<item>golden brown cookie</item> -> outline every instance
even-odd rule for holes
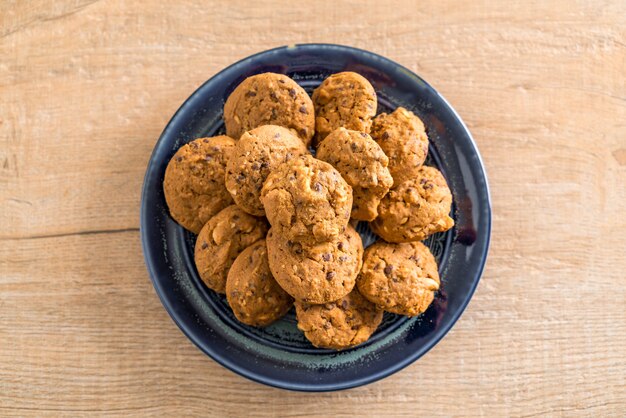
[[[438,274],[436,261],[428,248],[420,242],[393,244],[379,241],[366,249],[362,269],[357,280],[357,286],[362,295],[380,308],[393,313],[410,316],[417,316],[426,310],[433,300],[435,291],[439,289],[440,280]]]
[[[232,138],[225,136],[218,136],[210,138],[200,138],[182,146],[174,155],[168,164],[164,178],[163,186],[165,198],[172,218],[182,226],[196,234],[213,215],[232,203],[232,199],[225,186],[224,175],[226,163],[235,143]]]
[[[344,231],[349,221],[352,204],[352,190],[336,169],[327,163],[316,159],[309,155],[303,155],[279,166],[268,176],[261,193],[261,200],[270,223],[276,232],[288,240],[311,243],[331,240]]]
[[[238,320],[252,326],[263,327],[268,325],[285,315],[293,305],[293,298],[280,287],[273,277],[269,268],[266,244],[265,240],[259,240],[240,253],[233,263],[228,273],[226,284],[226,294],[228,302]]]
[[[370,225],[375,233],[388,242],[403,242],[420,241],[432,234],[445,231],[454,226],[454,220],[449,216],[452,200],[452,196],[444,177],[437,169],[427,166],[421,166],[414,178],[406,180],[393,188],[381,201],[378,209],[379,215]]]
[[[322,141],[317,150],[316,157],[329,163],[337,169],[353,190],[353,203],[351,217],[358,220],[371,221],[378,215],[377,208],[381,199],[389,190],[394,183],[388,168],[388,159],[380,147],[367,133],[339,128],[332,132]]]
[[[344,296],[353,289],[356,277],[361,267],[363,250],[360,235],[349,225],[345,232],[333,241],[321,243],[310,246],[287,240],[277,234],[273,227],[268,233],[267,241],[269,265],[274,277],[281,287],[297,300],[312,303],[324,303],[336,300]]]
[[[308,147],[314,132],[315,122],[313,105],[309,96],[295,81],[284,75],[272,73],[265,73],[248,77],[235,89],[225,102],[224,111],[224,117],[227,134],[232,137],[237,139],[245,132],[263,125],[274,125],[286,127],[294,131]]]
[[[339,127],[369,133],[372,121],[377,109],[377,99],[375,90],[368,80],[355,72],[343,72],[328,76],[314,91],[312,97],[315,110],[315,145],[319,144],[328,134]]]
[[[302,155],[308,152],[302,141],[286,128],[270,125],[265,125],[244,133],[236,144],[226,168],[225,183],[236,204],[245,211],[256,216],[261,216],[266,213],[260,200],[261,189],[269,173],[279,165],[297,156]]]
[[[208,287],[220,293],[224,293],[227,275],[232,263],[243,250],[254,243],[264,238],[267,232],[267,225],[264,219],[252,216],[243,211],[234,204],[221,211],[207,222],[198,235],[195,246],[195,264],[200,277]]]
[[[371,136],[378,143],[389,158],[389,169],[396,185],[407,179],[413,178],[426,159],[428,151],[428,139],[423,122],[414,113],[400,107],[390,114],[382,113],[374,119],[371,130]]]
[[[299,302],[295,303],[298,322],[298,328],[304,332],[307,339],[315,346],[321,348],[327,348],[339,350],[358,345],[368,340],[380,324],[383,316],[383,311],[379,309],[360,294],[356,288],[340,300],[320,305],[315,305]]]

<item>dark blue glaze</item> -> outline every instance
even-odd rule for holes
[[[311,44],[277,48],[251,56],[223,70],[200,87],[181,107],[166,127],[155,147],[146,172],[141,205],[141,236],[146,263],[155,288],[164,306],[179,327],[201,350],[226,367],[255,381],[282,388],[307,391],[324,391],[344,389],[369,383],[394,373],[416,360],[436,344],[451,328],[466,307],[477,285],[485,264],[490,236],[491,214],[489,192],[484,168],[472,137],[456,112],[432,87],[407,69],[383,57],[366,51],[337,45]],[[380,328],[366,344],[338,353],[312,347],[297,329],[293,313],[265,330],[248,327],[235,320],[223,297],[206,288],[197,275],[193,261],[194,235],[185,231],[169,217],[162,190],[162,180],[169,159],[182,144],[199,137],[223,133],[222,110],[225,99],[242,80],[251,75],[268,71],[288,74],[310,92],[328,75],[342,71],[355,71],[368,78],[378,92],[379,112],[403,106],[417,113],[426,125],[431,143],[428,163],[442,170],[452,190],[454,201],[452,215],[457,225],[453,230],[429,238],[426,243],[436,255],[443,283],[431,307],[420,317],[408,318],[387,314]],[[360,223],[358,229],[367,245],[375,239],[366,223]]]

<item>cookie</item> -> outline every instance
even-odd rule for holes
[[[315,346],[321,348],[327,348],[339,350],[358,345],[368,340],[380,324],[384,313],[361,295],[355,288],[348,294],[339,300],[321,305],[313,305],[299,302],[295,302],[298,324],[298,328],[304,332],[307,339]]]
[[[245,248],[264,238],[267,232],[267,225],[264,219],[254,217],[243,211],[234,204],[221,211],[207,222],[200,232],[196,240],[194,257],[197,270],[201,278],[208,287],[219,293],[224,293],[228,271],[236,258]]]
[[[269,268],[265,239],[258,241],[245,249],[234,261],[228,273],[226,284],[226,294],[229,305],[238,320],[248,325],[259,327],[265,327],[285,315],[293,305],[293,299],[277,283],[273,277]]]
[[[423,122],[414,113],[400,107],[390,114],[382,113],[373,120],[371,131],[372,138],[378,143],[389,158],[389,169],[394,180],[394,184],[398,184],[407,179],[413,178],[426,159],[428,151],[428,139]]]
[[[284,75],[272,73],[265,73],[248,77],[234,90],[225,102],[224,111],[224,117],[227,135],[238,139],[245,132],[263,125],[274,125],[286,127],[294,131],[308,147],[313,136],[315,125],[314,108],[310,98],[303,88],[290,78]]]
[[[368,80],[355,72],[343,72],[328,76],[314,91],[312,97],[315,110],[315,145],[319,144],[329,133],[340,127],[362,132],[369,133],[372,121],[377,109],[377,99],[375,90]]]
[[[420,241],[432,234],[445,231],[454,226],[454,220],[449,216],[452,200],[452,196],[445,179],[439,171],[433,167],[421,166],[413,179],[406,180],[393,188],[381,201],[378,209],[379,215],[370,225],[373,231],[387,242],[403,242]]]
[[[367,133],[339,128],[332,132],[322,141],[317,150],[316,157],[329,163],[337,169],[353,190],[353,203],[351,217],[358,220],[371,221],[378,215],[377,208],[381,199],[389,190],[393,184],[393,180],[388,168],[388,158],[380,147]]]
[[[261,193],[261,200],[270,223],[277,233],[289,240],[311,243],[316,242],[328,241],[339,236],[345,229],[349,221],[352,204],[352,190],[337,170],[327,163],[316,159],[309,155],[305,155],[293,159],[287,163],[279,166],[268,176]]]
[[[226,162],[235,144],[232,138],[225,136],[217,136],[210,138],[200,138],[182,146],[174,155],[166,168],[163,185],[165,198],[172,218],[186,229],[198,234],[206,222],[215,214],[233,202],[225,186],[224,177]]]
[[[419,242],[392,244],[379,241],[367,248],[365,252],[363,266],[357,281],[357,287],[363,296],[385,311],[408,316],[417,316],[426,310],[433,300],[435,292],[439,289],[440,281],[435,260],[429,249]]]
[[[284,239],[272,227],[267,236],[267,242],[269,265],[274,277],[281,287],[297,300],[312,303],[325,303],[339,299],[347,294],[353,289],[357,275],[361,267],[363,250],[361,238],[352,226],[348,226],[345,232],[333,241],[321,243],[309,246]]]
[[[297,156],[307,153],[307,149],[300,139],[286,128],[272,125],[265,125],[244,133],[237,142],[227,165],[225,179],[226,188],[230,193],[236,204],[242,209],[252,215],[261,216],[266,213],[260,200],[261,189],[269,173],[279,165]]]

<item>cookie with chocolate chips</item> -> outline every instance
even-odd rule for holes
[[[345,229],[349,221],[352,204],[352,190],[338,171],[329,164],[307,155],[303,155],[277,167],[267,178],[261,192],[261,200],[270,223],[276,232],[286,239],[305,243],[312,243],[332,240],[340,235]]]
[[[236,258],[247,247],[264,238],[267,232],[267,222],[263,219],[252,216],[243,211],[234,204],[221,211],[207,222],[200,232],[196,240],[194,257],[197,270],[204,283],[210,288],[220,293],[224,293],[228,271]]]
[[[241,209],[255,216],[261,216],[266,213],[260,200],[262,186],[270,172],[281,164],[308,152],[302,141],[286,128],[272,125],[265,125],[244,133],[237,142],[226,167],[225,182],[226,188],[231,195],[234,201]]]
[[[280,287],[274,279],[270,270],[268,261],[266,243],[264,239],[253,244],[240,253],[233,263],[228,273],[226,284],[226,294],[228,302],[238,320],[248,325],[259,327],[267,326],[285,315],[293,305],[293,298]]]
[[[340,127],[362,132],[369,133],[372,121],[377,109],[377,99],[375,90],[368,80],[355,72],[340,72],[332,75],[325,79],[314,91],[312,97],[315,110],[315,136],[314,141],[317,146],[329,133]]]
[[[439,170],[428,166],[421,166],[414,177],[395,186],[381,201],[378,208],[379,215],[370,225],[374,232],[388,242],[403,242],[420,241],[432,234],[446,231],[454,226],[454,220],[449,216],[452,202],[452,195],[445,179]]]
[[[381,199],[389,190],[393,184],[393,180],[388,168],[388,158],[380,147],[367,133],[339,128],[329,134],[318,147],[316,157],[329,163],[338,170],[347,183],[353,188],[353,203],[351,217],[358,220],[369,221],[373,220],[378,214],[377,208]]]
[[[353,289],[357,275],[361,267],[363,250],[362,242],[358,233],[349,225],[345,231],[332,241],[310,245],[306,245],[285,239],[272,228],[268,231],[267,240],[268,256],[270,269],[274,277],[281,287],[297,300],[310,303],[324,303],[336,300],[346,295]]]
[[[263,73],[246,78],[231,94],[226,101],[224,107],[224,118],[227,135],[237,139],[245,132],[263,125],[274,125],[286,127],[294,132],[308,146],[313,136],[315,121],[313,104],[307,93],[293,80],[285,75],[273,73]]]
[[[380,146],[389,159],[389,169],[396,185],[415,176],[427,157],[428,149],[428,139],[423,122],[416,115],[404,108],[400,107],[390,114],[382,113],[373,120],[371,131],[371,136]]]
[[[304,332],[307,339],[316,347],[340,350],[359,345],[370,338],[382,321],[383,311],[363,297],[356,288],[337,301],[319,305],[315,305],[299,302],[295,302],[298,324],[298,328]]]
[[[225,186],[224,177],[226,162],[236,142],[231,138],[226,136],[217,136],[209,138],[200,138],[183,145],[174,155],[168,164],[165,173],[163,187],[166,202],[173,219],[186,229],[197,234],[208,220],[219,211],[232,203],[232,199]]]
[[[385,311],[408,316],[417,316],[426,310],[433,300],[435,292],[439,289],[440,281],[436,262],[428,247],[419,242],[392,244],[380,241],[366,248],[362,269],[357,280],[357,288],[364,297]]]

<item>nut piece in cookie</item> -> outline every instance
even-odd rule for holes
[[[432,234],[446,231],[454,226],[454,221],[449,215],[452,202],[452,195],[444,177],[437,169],[427,166],[421,166],[414,178],[405,181],[396,186],[382,199],[378,208],[379,215],[370,225],[375,233],[388,242],[403,242],[420,241]]]
[[[404,108],[400,107],[390,114],[382,113],[374,119],[371,130],[371,136],[378,143],[389,158],[389,169],[396,185],[407,179],[413,178],[426,159],[428,151],[428,139],[423,122],[413,113]]]
[[[339,236],[345,229],[349,221],[352,204],[352,190],[337,170],[327,163],[316,159],[309,155],[303,155],[279,166],[269,174],[261,192],[261,200],[270,223],[277,233],[289,240],[311,243],[331,240]]]
[[[353,203],[351,217],[358,220],[371,221],[378,215],[377,208],[382,198],[389,190],[393,184],[393,179],[388,169],[388,158],[380,147],[367,133],[339,128],[332,132],[322,141],[317,150],[316,157],[329,163],[339,171],[342,176],[353,189]]]
[[[382,321],[383,311],[363,297],[355,288],[344,297],[336,301],[320,305],[315,305],[299,302],[295,303],[298,322],[298,328],[304,332],[307,339],[316,347],[340,350],[358,345],[368,340]]]
[[[286,128],[270,125],[265,125],[244,133],[236,144],[226,168],[225,180],[226,188],[238,206],[245,211],[256,216],[266,215],[260,199],[261,189],[269,173],[279,165],[308,152],[302,141]]]
[[[324,303],[334,301],[348,294],[353,288],[362,263],[363,248],[360,235],[349,225],[345,232],[333,241],[309,245],[288,240],[282,237],[272,227],[267,236],[267,242],[269,265],[274,277],[281,287],[297,300],[312,303]]]
[[[226,294],[228,302],[238,320],[248,325],[259,327],[264,327],[284,316],[293,305],[293,298],[280,287],[273,277],[269,268],[266,244],[265,240],[259,240],[240,253],[233,263],[228,274],[226,284]]]
[[[357,280],[357,286],[362,295],[382,309],[393,313],[410,316],[417,316],[426,310],[433,300],[435,292],[439,289],[440,281],[435,260],[429,249],[420,242],[393,244],[379,241],[366,249],[362,269]]]
[[[234,204],[221,211],[207,222],[200,232],[197,238],[194,255],[196,267],[200,277],[208,287],[219,293],[224,293],[227,276],[230,267],[241,251],[265,237],[267,230],[267,225],[264,219],[254,217],[243,211]]]
[[[182,146],[174,155],[168,164],[164,178],[163,186],[165,198],[172,218],[186,229],[198,234],[206,222],[215,214],[232,203],[232,199],[225,186],[224,179],[225,167],[229,156],[236,142],[231,138],[226,136],[217,136],[209,138],[200,138]]]
[[[375,90],[368,80],[355,72],[343,72],[328,76],[314,91],[312,97],[315,108],[315,145],[319,144],[329,133],[340,127],[362,132],[369,133],[372,121],[377,109],[377,99]]]
[[[265,73],[248,77],[235,89],[225,102],[224,111],[224,117],[227,134],[232,137],[238,139],[245,132],[263,125],[273,125],[282,126],[292,130],[308,146],[313,136],[315,121],[313,104],[307,93],[294,81],[285,75],[272,73]]]

